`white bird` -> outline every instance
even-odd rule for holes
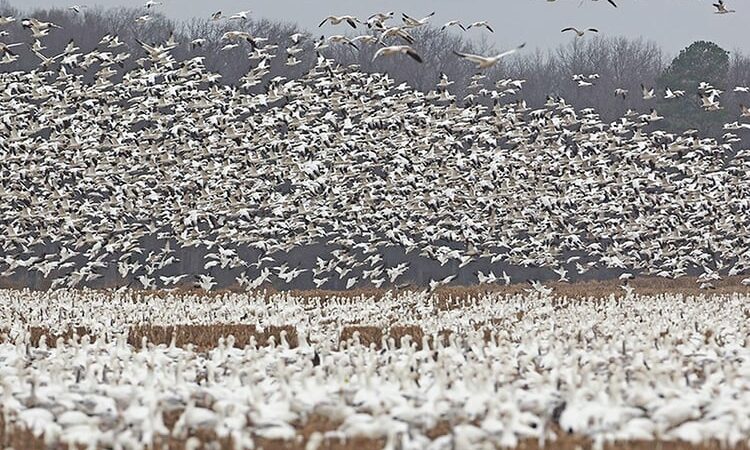
[[[567,27],[563,29],[562,28],[561,32],[574,31],[577,36],[579,38],[584,36],[586,32],[593,32],[598,33],[599,31],[598,29],[594,28],[580,29],[580,30],[574,27]]]
[[[406,14],[402,12],[402,20],[407,27],[415,28],[420,27],[426,25],[431,17],[435,15],[435,12],[431,12],[431,13],[424,17],[420,19],[413,18]]]
[[[727,9],[726,4],[725,6],[724,0],[718,0],[718,2],[713,4],[713,5],[716,9],[715,14],[722,14],[735,13],[736,11],[732,9]]]
[[[461,29],[465,31],[466,29],[462,23],[458,20],[452,20],[447,22],[441,27],[441,31],[443,31],[448,28],[450,27],[457,26]]]
[[[503,58],[513,54],[526,46],[525,42],[517,47],[493,56],[488,57],[454,51],[454,54],[469,61],[476,63],[478,69],[485,69],[493,66],[499,62]]]
[[[397,45],[393,46],[383,47],[377,50],[373,56],[372,61],[382,56],[391,56],[400,54],[407,55],[416,61],[422,63],[423,61],[419,54],[410,46],[406,45]]]
[[[466,30],[473,28],[484,28],[488,30],[489,31],[494,33],[494,30],[490,25],[488,21],[478,21],[470,24],[466,27]]]
[[[648,100],[656,98],[655,91],[654,87],[650,89],[646,88],[644,84],[641,84],[642,97],[644,100]]]
[[[245,21],[248,20],[248,15],[252,12],[249,10],[245,10],[247,11],[240,11],[230,16],[228,20],[241,20]]]
[[[321,27],[327,22],[333,25],[337,25],[344,22],[350,25],[351,27],[356,29],[357,25],[360,21],[355,16],[349,15],[335,16],[331,15],[322,20],[318,26]]]
[[[667,99],[672,99],[679,98],[685,95],[685,92],[681,90],[677,90],[673,91],[668,87],[666,87],[665,90],[665,94],[664,98]]]

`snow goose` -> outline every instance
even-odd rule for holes
[[[685,95],[685,91],[681,90],[675,90],[673,91],[668,87],[665,88],[665,93],[664,98],[667,99],[674,99],[682,97]]]
[[[579,38],[584,36],[586,32],[591,32],[598,33],[599,31],[598,29],[594,28],[580,29],[580,30],[574,27],[566,27],[561,30],[561,32],[565,33],[563,32],[573,31]]]
[[[423,61],[419,54],[410,46],[406,45],[397,45],[395,46],[389,46],[381,48],[375,52],[375,53],[371,61],[375,61],[378,57],[385,56],[391,56],[400,54],[409,56],[417,62],[422,63]]]
[[[452,20],[447,22],[441,27],[441,31],[443,31],[450,27],[457,26],[462,30],[466,31],[466,29],[462,23],[458,20]]]
[[[477,63],[477,69],[485,69],[493,66],[499,62],[503,58],[513,54],[526,46],[525,42],[517,47],[493,56],[488,56],[488,57],[454,51],[454,54],[471,62]]]
[[[402,21],[404,22],[405,26],[411,28],[415,28],[423,26],[427,24],[432,16],[434,16],[435,12],[433,12],[420,19],[413,18],[406,14],[402,12]]]
[[[718,0],[718,2],[713,4],[713,5],[716,9],[715,14],[722,14],[735,13],[736,11],[732,9],[728,9],[726,5],[723,0]]]
[[[490,25],[488,21],[477,21],[470,24],[466,27],[466,31],[467,30],[474,28],[484,28],[493,33],[494,33],[494,30]]]
[[[656,98],[655,92],[655,88],[648,88],[643,84],[641,84],[642,99],[646,100],[650,100]]]
[[[249,10],[245,10],[247,11],[240,11],[232,15],[227,19],[230,20],[240,20],[244,21],[248,20],[248,15],[252,12]]]
[[[333,25],[338,25],[345,21],[348,24],[353,28],[357,29],[357,23],[360,23],[359,19],[354,16],[350,15],[335,16],[331,15],[322,20],[318,26],[321,27],[328,22]]]

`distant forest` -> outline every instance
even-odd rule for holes
[[[723,124],[740,120],[740,103],[750,103],[750,94],[731,92],[735,86],[747,86],[750,82],[750,57],[736,51],[729,52],[710,42],[695,42],[672,59],[655,42],[621,37],[589,36],[570,39],[555,49],[543,51],[526,49],[483,73],[485,78],[473,82],[472,77],[477,73],[473,65],[460,60],[453,54],[454,50],[488,55],[499,49],[486,41],[470,41],[456,33],[427,25],[412,31],[416,41],[413,47],[424,56],[424,64],[398,58],[386,58],[371,62],[378,45],[358,41],[359,51],[350,45],[331,43],[319,52],[344,64],[358,64],[362,70],[387,72],[396,80],[426,92],[435,89],[442,72],[454,83],[448,89],[458,103],[525,100],[530,108],[541,106],[548,96],[561,97],[577,108],[595,108],[604,121],[616,120],[630,109],[642,112],[654,108],[666,117],[659,127],[675,132],[696,129],[707,135],[721,136]],[[41,60],[30,50],[35,38],[19,24],[23,17],[35,17],[61,26],[42,39],[44,55],[52,56],[61,53],[71,39],[85,52],[95,49],[106,50],[99,42],[107,34],[118,36],[128,46],[114,52],[130,52],[132,56],[122,66],[131,69],[144,51],[136,44],[136,39],[149,43],[165,42],[172,32],[181,45],[172,52],[177,60],[203,55],[207,68],[222,75],[220,83],[235,84],[259,62],[248,57],[251,47],[247,42],[230,50],[222,50],[221,35],[230,30],[248,31],[254,36],[269,39],[264,43],[279,45],[267,81],[278,76],[293,78],[301,76],[313,65],[317,57],[314,42],[322,37],[292,24],[253,18],[243,21],[213,21],[209,18],[197,18],[187,21],[174,21],[156,11],[149,11],[152,20],[138,25],[136,18],[145,14],[144,8],[88,8],[76,13],[68,9],[21,11],[14,8],[5,0],[0,0],[0,16],[15,16],[18,21],[2,27],[0,40],[8,44],[20,42],[28,44],[11,49],[20,56],[17,61],[0,65],[0,71],[33,70]],[[703,81],[725,91],[720,100],[723,109],[707,112],[701,109],[697,84]],[[493,90],[498,81],[509,78],[526,80],[522,92],[499,99],[478,95],[482,89]],[[303,52],[293,56],[300,64],[287,65],[287,48],[293,45],[290,35],[301,32]],[[578,74],[587,76],[598,73],[591,86],[579,87],[573,76]],[[685,97],[669,100],[663,99],[665,87],[685,91]],[[364,24],[356,30],[342,27],[341,33],[354,36],[371,32]],[[657,99],[644,100],[641,94],[641,84],[656,91]],[[625,98],[614,94],[616,88],[629,90]],[[191,41],[197,38],[206,39],[202,46],[191,46]],[[508,42],[506,48],[514,47],[519,42]],[[262,90],[265,86],[248,88]]]

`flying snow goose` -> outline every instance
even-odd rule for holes
[[[449,27],[457,26],[463,30],[465,31],[466,29],[462,23],[458,20],[452,20],[447,22],[441,27],[441,31],[443,31]]]
[[[248,15],[252,12],[249,10],[245,10],[247,11],[240,11],[234,14],[227,19],[230,20],[240,20],[244,21],[248,20]]]
[[[584,36],[586,32],[593,32],[598,33],[599,31],[598,29],[594,28],[580,29],[580,30],[575,27],[567,27],[563,29],[562,28],[561,32],[574,31],[577,36],[579,38]]]
[[[416,19],[402,12],[402,20],[407,27],[414,28],[420,27],[427,24],[432,16],[434,16],[435,12],[431,12],[431,13],[424,17],[420,19]]]
[[[713,5],[716,9],[715,14],[723,14],[734,13],[737,11],[732,9],[727,9],[726,4],[725,6],[724,0],[718,0],[718,2],[713,4]]]
[[[410,46],[406,45],[397,45],[395,46],[391,46],[380,48],[374,55],[372,61],[376,59],[381,56],[390,56],[399,54],[403,54],[407,55],[416,61],[422,63],[423,61],[419,54]]]
[[[359,19],[351,15],[335,16],[331,15],[322,20],[318,26],[321,27],[328,22],[333,25],[338,25],[345,22],[351,26],[351,27],[356,29],[358,23],[360,23]]]
[[[494,33],[494,30],[490,25],[488,21],[477,21],[470,24],[466,27],[467,30],[473,28],[484,28],[488,30],[489,31]]]
[[[642,97],[644,100],[648,100],[656,98],[655,92],[655,88],[648,88],[643,84],[641,84]]]
[[[665,87],[665,94],[664,98],[667,99],[673,99],[682,97],[685,95],[685,91],[681,90],[676,90],[672,91],[669,87]]]
[[[454,54],[471,62],[477,63],[477,69],[485,69],[493,66],[499,62],[502,59],[516,52],[525,47],[526,43],[523,43],[517,47],[494,56],[490,56],[488,57],[454,51]]]

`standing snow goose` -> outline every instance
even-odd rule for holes
[[[349,15],[345,15],[341,16],[329,16],[320,22],[319,27],[321,27],[327,22],[333,25],[338,25],[344,22],[348,23],[351,27],[356,29],[357,25],[360,21],[356,17]]]
[[[508,56],[516,52],[525,47],[526,43],[523,43],[517,47],[494,56],[485,57],[483,56],[465,53],[454,51],[454,54],[469,61],[476,63],[478,69],[485,69],[493,66],[497,63],[503,58]]]
[[[562,28],[561,32],[574,31],[579,38],[584,36],[586,32],[594,32],[598,34],[599,30],[595,28],[589,28],[580,30],[575,27],[567,27],[563,29]]]
[[[404,54],[409,56],[417,62],[422,63],[423,61],[419,55],[411,46],[405,45],[398,45],[392,46],[384,47],[378,50],[374,55],[372,61],[376,59],[381,56],[390,56],[400,54]]]

